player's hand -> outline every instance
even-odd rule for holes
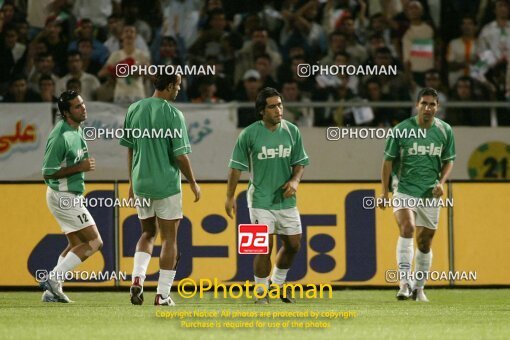
[[[134,194],[131,182],[129,185],[129,194],[128,192],[129,197],[128,197],[130,201],[133,201],[134,199]]]
[[[384,193],[379,196],[379,200],[378,207],[382,209],[383,210],[385,210],[386,207],[385,202],[388,202],[389,200],[389,195],[388,193]]]
[[[294,195],[295,195],[296,192],[298,187],[298,181],[294,180],[290,180],[282,187],[284,191],[283,196],[284,198],[288,198]]]
[[[195,198],[194,202],[195,202],[199,201],[201,196],[201,192],[200,187],[197,182],[190,182],[190,185],[191,189],[195,196]]]
[[[93,158],[88,158],[83,160],[79,163],[79,168],[81,172],[95,171],[95,159]]]
[[[433,189],[432,191],[433,197],[438,198],[442,196],[444,192],[443,189],[442,184],[440,183],[438,183]]]
[[[234,197],[230,198],[227,198],[226,202],[225,203],[225,210],[228,216],[233,219],[233,214],[236,214],[237,207],[236,206],[236,202]]]

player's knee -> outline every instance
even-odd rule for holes
[[[289,253],[295,254],[299,252],[301,245],[300,243],[293,243],[285,245],[285,250],[288,254]]]
[[[90,241],[89,240],[89,245],[91,248],[93,252],[95,252],[101,250],[103,246],[103,242],[101,238],[99,237],[94,239]]]
[[[400,236],[406,238],[412,238],[414,235],[415,227],[409,222],[405,222],[400,225]]]
[[[430,240],[422,239],[418,239],[417,242],[417,246],[420,251],[420,252],[424,253],[428,253],[430,250],[431,243]]]

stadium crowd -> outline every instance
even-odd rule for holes
[[[120,63],[154,65],[215,65],[215,75],[184,76],[182,89],[176,101],[195,103],[254,102],[259,89],[268,86],[278,89],[286,102],[409,101],[414,100],[421,87],[432,87],[440,91],[441,101],[504,101],[510,99],[510,68],[507,62],[510,45],[509,0],[284,0],[278,1],[194,0],[0,0],[0,95],[3,102],[55,102],[62,91],[72,89],[79,91],[85,100],[112,102],[125,105],[145,97],[152,92],[149,76],[116,77],[115,66]],[[293,107],[286,105],[283,118],[302,126],[393,126],[410,115],[410,109],[373,108],[369,119],[359,119],[356,110],[345,105],[326,108]],[[313,77],[299,77],[297,66],[304,63],[328,65],[397,65],[398,74],[379,76],[318,75]],[[490,109],[456,108],[441,109],[438,116],[453,125],[490,126]],[[254,122],[253,108],[238,108],[238,125],[244,127]],[[498,125],[510,125],[509,110],[498,109]]]

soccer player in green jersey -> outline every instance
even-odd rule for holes
[[[72,270],[101,248],[103,243],[93,218],[83,203],[84,181],[84,173],[95,169],[95,162],[93,158],[89,157],[87,145],[82,135],[81,123],[87,119],[87,111],[83,100],[77,92],[71,91],[64,91],[58,101],[58,106],[62,119],[56,124],[49,137],[46,145],[42,171],[45,182],[48,186],[46,197],[49,209],[61,227],[68,240],[68,245],[61,254],[55,267],[41,285],[46,290],[43,295],[43,302],[71,302],[62,290],[62,283],[66,273]]]
[[[424,88],[419,92],[416,105],[418,114],[401,122],[394,129],[403,133],[397,134],[405,137],[404,131],[424,129],[427,135],[416,138],[387,138],[382,169],[382,192],[380,207],[384,209],[384,202],[389,202],[388,197],[391,176],[393,189],[393,201],[398,200],[399,204],[394,205],[393,209],[400,233],[396,248],[397,261],[400,283],[400,288],[397,294],[397,299],[405,300],[411,297],[417,301],[429,301],[423,292],[426,276],[430,269],[432,261],[431,243],[438,225],[440,206],[437,201],[443,194],[443,186],[452,170],[455,157],[455,144],[452,129],[447,123],[435,117],[439,107],[437,91],[431,88]],[[411,267],[413,259],[413,237],[416,229],[417,246],[415,260],[414,280],[410,280]],[[434,204],[414,204],[420,200]],[[415,133],[414,137],[421,135]]]
[[[256,113],[260,120],[245,128],[238,137],[229,165],[227,197],[225,204],[226,213],[232,218],[232,212],[236,210],[235,191],[242,171],[249,171],[251,175],[247,196],[251,222],[255,224],[266,224],[269,228],[269,254],[256,254],[254,261],[254,278],[256,284],[263,284],[269,287],[269,275],[271,271],[271,251],[273,244],[273,234],[281,235],[282,247],[278,252],[274,269],[271,278],[272,284],[282,285],[286,282],[287,273],[300,246],[302,230],[299,212],[296,207],[296,194],[305,166],[309,164],[309,159],[304,149],[300,133],[297,127],[289,122],[282,119],[283,108],[281,95],[274,88],[264,88],[258,94],[255,105]],[[282,301],[289,303],[295,302],[289,293]],[[256,300],[257,303],[269,303],[267,294],[265,299]]]
[[[160,268],[158,284],[154,304],[171,306],[175,305],[170,296],[170,291],[176,274],[177,256],[177,229],[182,216],[181,171],[186,177],[195,196],[195,203],[200,199],[200,188],[195,179],[188,156],[191,150],[183,113],[168,102],[175,99],[180,89],[181,79],[180,75],[157,75],[154,81],[155,91],[152,97],[143,99],[130,105],[125,119],[124,128],[125,133],[119,144],[128,147],[128,168],[130,181],[129,198],[150,198],[150,206],[136,207],[142,228],[142,234],[136,247],[130,294],[132,304],[139,305],[143,304],[143,285],[153,248],[155,238],[159,228],[161,241]],[[146,138],[133,138],[132,129],[140,130],[141,135],[150,136],[152,131],[163,131],[166,137]]]

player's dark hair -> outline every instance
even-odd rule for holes
[[[431,96],[435,98],[436,102],[439,102],[438,92],[435,89],[427,87],[420,90],[417,97],[417,102],[420,102],[421,98],[425,96]]]
[[[270,87],[266,87],[261,90],[258,94],[255,103],[256,116],[260,119],[264,113],[264,110],[267,104],[266,99],[272,97],[277,96],[281,98],[282,100],[282,95],[275,89]]]
[[[63,119],[65,119],[64,111],[65,112],[70,112],[70,104],[69,102],[79,96],[79,93],[75,91],[64,91],[60,96],[58,99],[58,107],[60,114]]]
[[[159,74],[155,76],[153,83],[155,88],[159,91],[164,91],[170,84],[175,85],[177,84],[178,80],[178,75],[176,74],[169,75],[167,74]]]

